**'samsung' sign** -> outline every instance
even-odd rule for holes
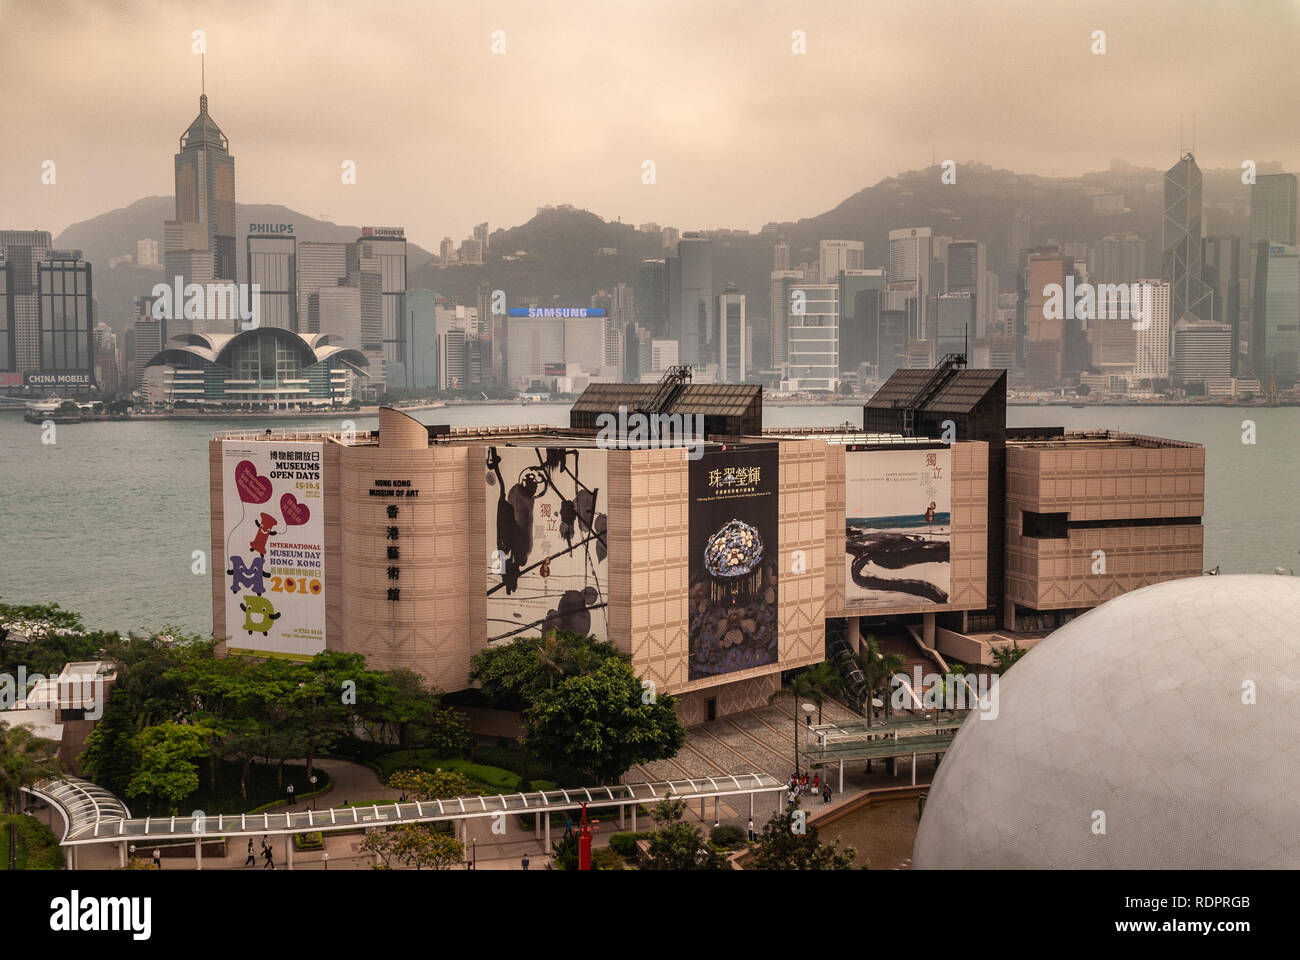
[[[510,308],[509,316],[519,318],[600,318],[606,316],[606,311],[602,308]]]

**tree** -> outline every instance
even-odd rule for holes
[[[652,814],[658,826],[649,839],[649,849],[643,861],[643,868],[649,870],[728,870],[727,856],[705,839],[701,829],[683,821],[685,802],[665,800],[659,803]]]
[[[537,695],[524,715],[524,745],[542,760],[556,766],[568,764],[593,775],[601,782],[613,782],[634,764],[675,756],[686,736],[673,708],[673,697],[656,696],[643,686],[628,661],[616,656],[604,661],[591,673],[569,676]]]
[[[128,797],[143,795],[168,805],[173,815],[177,813],[180,802],[195,791],[199,784],[195,759],[207,753],[210,731],[202,725],[188,725],[173,723],[164,723],[147,728],[137,735],[135,745],[140,757],[140,763],[126,791]]]
[[[871,701],[882,686],[887,686],[890,679],[901,670],[906,661],[904,655],[896,653],[882,654],[877,640],[869,635],[864,642],[865,650],[854,656],[865,677],[868,689],[866,714],[868,725],[872,723],[874,711]],[[883,699],[887,718],[890,710],[890,697],[887,692]]]
[[[378,855],[384,863],[380,869],[392,869],[395,861],[418,870],[426,867],[435,870],[448,870],[464,862],[464,846],[450,835],[436,831],[424,824],[409,824],[373,832],[367,835],[361,845],[363,851]]]
[[[1074,389],[1077,396],[1088,396],[1091,391],[1091,386],[1086,383],[1079,383]]]
[[[622,656],[614,646],[586,635],[553,629],[541,637],[521,637],[507,645],[485,649],[471,659],[470,679],[479,683],[490,703],[497,708],[523,712],[541,692],[551,690],[566,677],[594,671],[606,660]]]
[[[421,770],[409,769],[396,771],[390,776],[386,784],[389,788],[401,791],[411,799],[422,801],[473,795],[478,793],[463,774],[439,770],[433,773]]]
[[[837,844],[824,844],[819,841],[817,828],[803,818],[797,804],[789,804],[785,811],[774,815],[765,825],[750,863],[751,868],[757,870],[842,870],[853,869],[856,850],[851,847],[840,849]]]
[[[1013,639],[1012,645],[993,646],[991,651],[994,661],[994,669],[997,674],[1002,675],[1008,670],[1028,651],[1024,648],[1020,648],[1017,641]]]
[[[37,736],[25,725],[11,726],[0,718],[0,793],[3,797],[4,813],[15,813],[18,808],[22,789],[47,779],[63,777],[63,767],[57,757],[58,745],[55,741]]]

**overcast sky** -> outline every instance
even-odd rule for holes
[[[570,202],[606,217],[690,228],[760,228],[764,222],[816,215],[888,175],[949,159],[974,160],[1021,172],[1066,175],[1107,168],[1112,157],[1163,168],[1178,159],[1179,115],[1197,114],[1197,157],[1203,169],[1271,160],[1300,171],[1300,0],[1230,3],[1214,0],[1087,2],[673,0],[560,0],[423,2],[230,0],[212,3],[0,0],[0,227],[58,229],[150,195],[172,195],[176,140],[197,113],[200,71],[191,31],[205,30],[210,111],[232,143],[239,202],[277,202],[342,223],[406,226],[408,237],[431,249],[444,234],[460,240],[482,219],[494,229],[527,221],[538,205]],[[44,160],[56,161],[57,184],[40,184]],[[1105,30],[1106,55],[1091,53],[1093,30]],[[346,159],[357,164],[357,184],[339,182]],[[655,161],[656,184],[641,183],[644,160]],[[794,30],[805,31],[807,54],[792,53]],[[494,30],[505,31],[505,54],[492,54]]]

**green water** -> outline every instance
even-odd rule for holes
[[[55,602],[83,613],[88,626],[122,630],[178,626],[193,633],[211,630],[209,577],[191,573],[192,551],[209,549],[207,441],[215,431],[259,428],[263,425],[231,421],[103,422],[58,426],[55,444],[42,444],[40,427],[23,421],[20,413],[0,414],[0,597],[15,602]],[[1007,416],[1012,426],[1045,425],[1112,429],[1198,442],[1207,447],[1205,564],[1232,573],[1300,567],[1300,511],[1296,507],[1300,461],[1300,408],[1121,408],[1011,407]],[[566,406],[501,404],[441,408],[417,413],[422,420],[456,425],[529,423],[565,425],[569,414]],[[764,411],[767,426],[831,426],[861,419],[861,406],[768,406]],[[1257,443],[1243,445],[1241,422],[1255,420]],[[308,429],[340,429],[333,420],[309,420],[299,424]],[[375,418],[356,418],[359,431],[375,427]],[[276,421],[276,430],[294,424]]]

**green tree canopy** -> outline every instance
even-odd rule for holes
[[[782,812],[774,815],[765,825],[748,868],[759,870],[842,870],[853,869],[856,850],[850,847],[840,849],[837,844],[826,844],[819,841],[817,828],[805,819],[796,804],[791,804]]]
[[[63,767],[57,757],[58,745],[52,740],[36,736],[29,727],[22,725],[10,726],[4,719],[0,719],[0,794],[3,798],[4,813],[14,813],[18,810],[21,790],[43,780],[63,776]]]
[[[554,765],[570,765],[594,775],[600,782],[613,782],[634,764],[672,757],[685,741],[685,733],[673,708],[674,698],[654,695],[641,685],[629,662],[619,657],[606,659],[593,672],[565,677],[551,689],[540,691],[524,715],[524,745],[541,759]]]

